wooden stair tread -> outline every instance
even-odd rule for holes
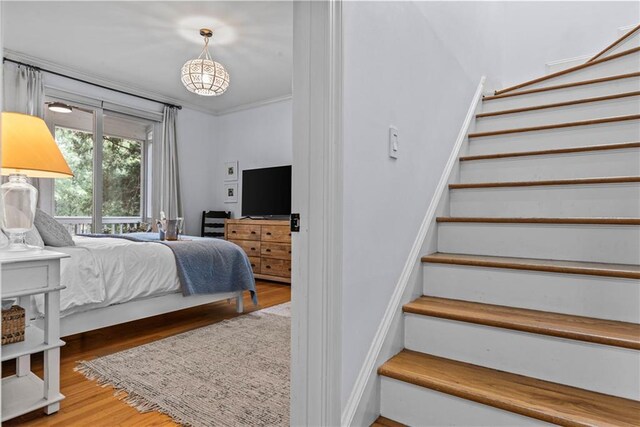
[[[589,146],[555,149],[532,151],[499,153],[483,155],[466,156],[460,157],[460,161],[468,161],[494,159],[517,157],[535,156],[542,155],[550,155],[572,153],[596,151],[601,151],[621,149],[640,148],[640,142],[630,142],[628,143],[624,143],[608,144]]]
[[[633,92],[629,92],[609,95],[597,97],[580,99],[576,100],[539,105],[491,112],[477,114],[475,118],[481,118],[512,114],[560,107],[583,104],[631,97],[640,95],[640,91],[635,91]]]
[[[640,182],[640,176],[623,176],[619,177],[585,178],[562,179],[535,181],[519,181],[472,183],[457,183],[448,185],[450,189],[465,189],[480,188],[503,187],[545,186],[550,185],[577,185],[600,184],[625,183],[631,183]]]
[[[530,417],[556,424],[572,426],[637,426],[640,419],[640,402],[598,393],[478,366],[408,350],[404,350],[379,367],[378,374],[388,377]]]
[[[539,88],[524,90],[515,92],[511,92],[498,95],[488,95],[483,97],[483,102],[506,98],[515,96],[524,95],[555,90],[600,83],[636,77],[640,77],[640,72],[635,72],[633,73],[629,73],[610,76],[576,82],[567,83]]]
[[[494,91],[496,95],[512,91],[534,84],[538,83],[560,76],[572,73],[573,72],[622,57],[635,53],[640,51],[640,47],[635,47],[609,56],[581,64],[543,76],[503,89]]]
[[[631,36],[640,29],[640,24],[635,27],[616,40],[601,51],[589,59],[587,63],[595,60],[604,54],[624,41]]]
[[[508,223],[531,224],[582,224],[605,225],[640,225],[640,218],[623,218],[601,217],[562,217],[558,218],[544,217],[538,218],[532,217],[528,218],[524,217],[437,217],[435,221],[443,223]]]
[[[521,331],[626,348],[638,350],[640,346],[640,325],[630,323],[548,312],[450,299],[423,296],[403,306],[403,312],[429,316]]]
[[[370,427],[406,427],[405,425],[395,421],[382,416],[379,416]]]
[[[635,115],[616,116],[597,119],[590,119],[577,121],[527,127],[496,130],[492,131],[478,132],[468,134],[468,138],[475,138],[520,133],[539,131],[584,126],[626,121],[636,120],[640,119],[640,114],[633,114]]]
[[[536,259],[524,258],[471,255],[440,253],[435,253],[421,257],[422,262],[472,266],[549,272],[571,274],[580,274],[623,278],[640,279],[640,266],[636,265],[568,261]]]

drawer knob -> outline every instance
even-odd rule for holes
[[[251,234],[256,234],[256,232],[255,231],[251,231]]]
[[[271,252],[271,249],[266,249],[266,252]]]
[[[266,266],[267,269],[271,269],[271,266],[269,265]]]
[[[269,236],[273,234],[271,232],[267,232],[266,235],[270,235]]]
[[[253,267],[257,266],[256,265],[252,263],[251,266]]]
[[[234,230],[231,231],[232,234],[236,234],[236,231]]]

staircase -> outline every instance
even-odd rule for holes
[[[381,415],[374,426],[520,426],[557,424],[571,426],[640,426],[640,64],[640,25],[584,64],[505,89],[484,98],[472,132],[468,134],[468,149],[459,159],[459,182],[449,185],[447,215],[437,218],[437,252],[423,256],[423,296],[404,306],[404,349],[381,366]]]

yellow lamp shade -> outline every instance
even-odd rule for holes
[[[45,178],[68,178],[74,175],[65,160],[58,146],[45,123],[41,118],[24,114],[9,112],[2,112],[1,133],[2,159],[1,175],[22,174],[30,177]]]

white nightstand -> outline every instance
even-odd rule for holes
[[[59,410],[60,402],[64,397],[60,392],[60,347],[65,344],[60,338],[59,316],[60,306],[60,290],[65,287],[60,285],[60,260],[69,255],[46,250],[36,250],[23,252],[14,252],[0,251],[0,274],[1,290],[0,294],[2,299],[18,299],[17,304],[25,309],[26,320],[25,341],[1,346],[1,361],[16,359],[16,375],[2,379],[2,422],[40,408],[45,408],[45,413],[50,414]],[[33,315],[31,308],[31,295],[44,294],[45,302],[45,312],[44,331],[28,321]],[[32,354],[44,351],[44,381],[31,372],[30,358]]]

